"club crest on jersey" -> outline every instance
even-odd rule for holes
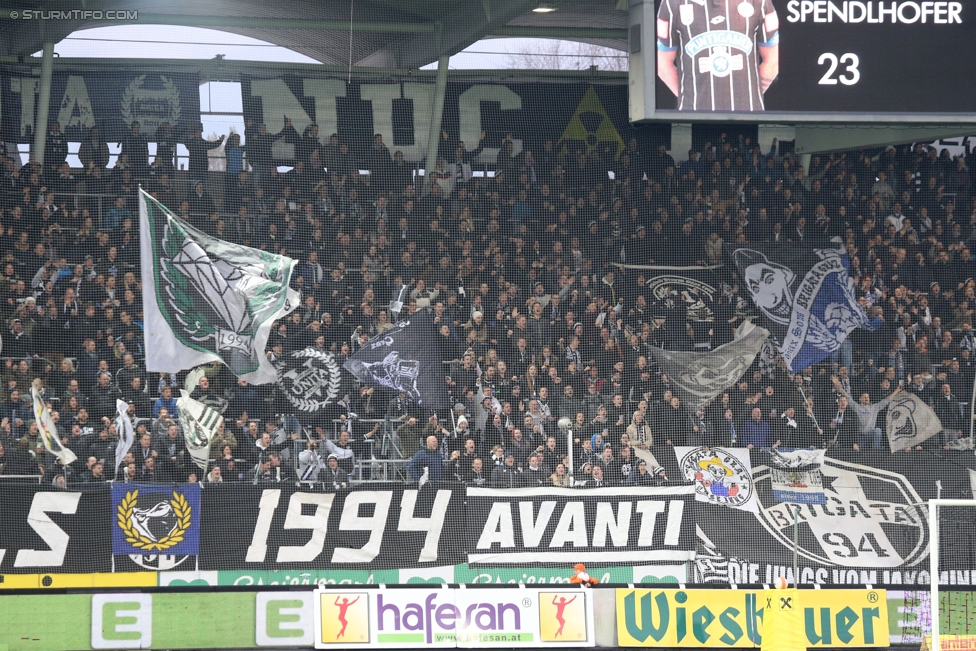
[[[715,48],[711,54],[715,54],[718,47],[739,50],[748,55],[753,51],[753,40],[744,33],[728,30],[710,30],[691,39],[684,47],[685,53],[689,56],[693,57],[708,48]]]
[[[693,24],[694,20],[694,6],[689,4],[682,4],[679,8],[679,15],[681,23],[687,26]]]
[[[731,55],[726,47],[721,46],[712,48],[710,56],[705,56],[698,59],[700,73],[710,73],[715,76],[720,77],[725,77],[731,74],[733,71],[742,70],[744,66],[743,55],[739,54]]]
[[[737,10],[740,15],[745,18],[749,18],[753,16],[755,12],[755,8],[753,6],[750,2],[746,1],[747,2],[743,2],[737,6]]]

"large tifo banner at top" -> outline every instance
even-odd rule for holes
[[[53,73],[49,119],[59,123],[62,131],[70,139],[82,139],[91,127],[98,126],[102,138],[109,142],[116,142],[129,133],[132,122],[140,122],[141,134],[150,140],[161,123],[167,122],[176,134],[200,122],[199,79],[198,74],[142,71],[59,71]],[[0,112],[2,128],[0,135],[6,142],[31,142],[38,127],[35,122],[40,89],[40,78],[25,73],[3,70],[0,74]]]
[[[464,142],[469,152],[478,147],[482,131],[488,132],[483,153],[475,160],[494,163],[502,139],[511,132],[521,148],[520,139],[531,133],[536,142],[551,139],[561,152],[564,145],[570,152],[609,147],[615,158],[622,151],[631,133],[627,111],[627,87],[625,83],[564,83],[542,82],[502,83],[467,81],[448,81],[441,128]],[[353,150],[369,146],[374,135],[380,133],[391,152],[401,150],[408,161],[418,161],[426,157],[434,96],[434,81],[374,81],[286,76],[269,78],[242,77],[244,119],[266,124],[268,133],[277,134],[283,127],[286,116],[300,135],[312,122],[319,127],[319,140],[326,146],[332,133],[338,133]],[[273,153],[285,160],[293,155],[292,147],[281,142]]]

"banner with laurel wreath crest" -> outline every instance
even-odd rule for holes
[[[166,554],[199,556],[201,519],[201,486],[197,484],[160,485],[146,484],[113,484],[112,489],[112,509],[113,517],[112,532],[113,554],[120,555]]]
[[[134,71],[113,70],[109,72],[71,69],[63,69],[53,73],[49,119],[58,121],[64,134],[71,140],[82,140],[92,126],[98,126],[102,137],[108,142],[117,142],[128,134],[132,123],[139,121],[142,134],[152,141],[157,128],[166,121],[177,134],[200,122],[199,77],[198,73]],[[25,97],[34,97],[37,89],[37,78],[0,68],[0,79],[7,92],[0,94],[1,135],[6,142],[27,142],[31,134],[36,131],[34,101],[27,103]]]

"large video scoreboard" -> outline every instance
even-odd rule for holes
[[[749,119],[831,120],[885,114],[878,119],[935,119],[967,121],[976,118],[976,0],[948,2],[821,0],[655,0],[652,17],[648,1],[643,20],[643,75],[650,91],[650,78],[654,75],[654,117],[665,119]]]

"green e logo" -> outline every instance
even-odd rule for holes
[[[313,619],[312,615],[313,593],[256,593],[256,642],[258,646],[311,646],[314,642]]]
[[[152,640],[152,594],[97,594],[92,596],[92,648],[97,649],[120,649],[143,648],[151,646]]]

